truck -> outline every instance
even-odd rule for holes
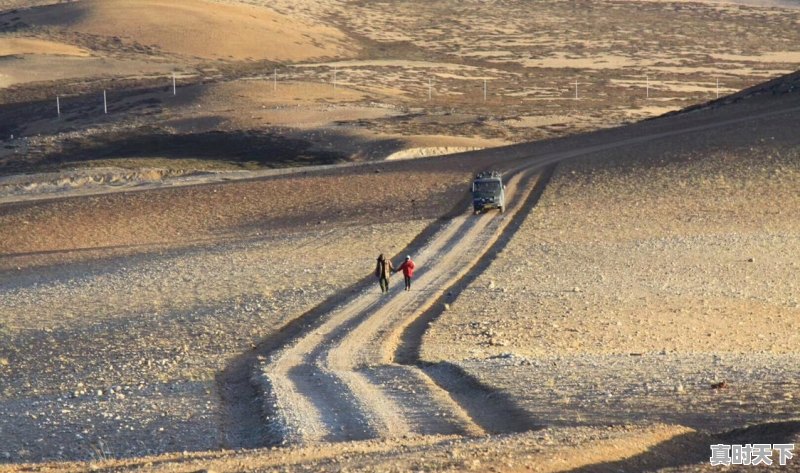
[[[498,209],[502,214],[505,209],[505,186],[503,183],[501,174],[496,171],[488,171],[477,174],[473,181],[472,186],[472,197],[474,213],[477,214],[490,209]]]

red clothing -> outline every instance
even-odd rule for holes
[[[415,265],[413,261],[409,259],[409,260],[404,261],[401,265],[397,270],[399,271],[402,270],[405,277],[413,277],[413,273],[415,268]]]

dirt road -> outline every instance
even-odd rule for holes
[[[766,133],[772,133],[772,123],[785,119],[779,113],[793,112],[799,109],[798,103],[790,98],[778,107],[771,100],[764,106],[754,108],[751,101],[741,103],[745,113],[699,113],[638,124],[626,129],[608,130],[572,139],[536,143],[448,158],[416,161],[412,163],[381,163],[379,169],[371,163],[341,169],[335,168],[307,176],[302,174],[291,178],[292,186],[302,185],[308,197],[301,200],[295,198],[294,205],[305,213],[295,218],[286,218],[282,228],[316,228],[316,233],[329,231],[329,226],[323,225],[321,220],[345,208],[353,209],[360,214],[378,215],[372,227],[351,227],[342,224],[359,221],[346,215],[333,222],[340,229],[327,239],[337,242],[313,251],[298,250],[301,241],[310,250],[321,245],[313,238],[286,241],[286,235],[276,233],[267,240],[239,241],[235,258],[230,258],[227,248],[212,255],[200,248],[191,259],[203,259],[198,263],[183,261],[184,255],[176,254],[174,259],[166,259],[163,255],[152,258],[160,265],[143,275],[153,287],[168,281],[175,286],[160,296],[169,301],[177,294],[190,294],[183,300],[194,301],[202,294],[202,302],[210,305],[239,294],[249,295],[242,303],[233,301],[214,314],[214,320],[205,326],[197,314],[178,312],[172,325],[163,323],[149,327],[152,336],[139,345],[151,350],[152,340],[170,332],[171,339],[181,340],[180,353],[181,359],[191,352],[192,365],[185,368],[178,361],[170,365],[168,375],[182,379],[200,372],[204,384],[193,384],[192,388],[207,387],[207,392],[192,397],[181,392],[173,394],[174,384],[165,385],[171,378],[164,377],[165,368],[152,368],[161,377],[143,385],[146,389],[129,389],[146,371],[132,368],[122,376],[90,369],[84,370],[93,377],[81,372],[62,383],[63,370],[54,369],[50,376],[58,377],[60,383],[52,389],[54,401],[42,408],[40,397],[35,398],[36,410],[29,413],[45,419],[39,431],[60,432],[78,431],[74,425],[97,425],[103,427],[115,445],[132,445],[141,439],[155,438],[151,443],[120,453],[138,458],[150,451],[158,453],[186,450],[193,447],[205,451],[221,448],[257,447],[269,444],[288,443],[310,444],[317,448],[318,442],[365,438],[400,438],[389,443],[403,446],[416,442],[432,442],[441,440],[442,436],[428,436],[424,434],[454,434],[459,442],[495,442],[498,438],[492,436],[470,439],[469,435],[531,429],[546,423],[552,429],[558,424],[545,417],[547,413],[530,407],[549,406],[543,403],[525,405],[519,393],[526,394],[539,387],[539,370],[527,364],[530,377],[527,382],[519,382],[519,378],[513,378],[519,390],[515,392],[492,379],[484,379],[484,385],[464,373],[477,373],[458,361],[460,357],[426,358],[435,365],[420,363],[419,351],[422,334],[438,331],[446,316],[434,324],[437,329],[429,331],[427,322],[434,319],[447,303],[454,304],[448,314],[457,314],[461,309],[459,304],[461,288],[471,285],[474,277],[499,260],[494,255],[504,253],[526,235],[520,223],[528,212],[543,213],[549,204],[544,199],[539,209],[537,193],[534,186],[539,175],[531,167],[588,154],[593,158],[616,154],[639,153],[636,148],[621,150],[625,145],[646,143],[646,147],[672,146],[678,154],[688,147],[675,146],[685,139],[680,134],[700,130],[706,131],[744,121],[726,132],[747,135],[750,128],[767,128]],[[277,178],[267,184],[259,180],[207,186],[191,186],[170,191],[156,191],[109,194],[109,203],[99,199],[90,201],[109,208],[135,200],[152,208],[152,202],[143,198],[168,200],[175,204],[176,198],[201,202],[206,208],[209,202],[198,197],[224,195],[225,200],[211,202],[227,210],[244,207],[244,199],[237,199],[240,194],[247,194],[247,203],[265,188],[279,196],[287,185]],[[464,187],[470,173],[492,163],[506,169],[509,183],[509,212],[502,216],[492,213],[480,217],[466,216],[466,203],[453,211],[454,203],[464,197]],[[406,242],[420,268],[413,292],[401,293],[397,279],[392,295],[381,297],[373,279],[354,282],[369,270],[378,248],[399,255],[407,254],[400,246]],[[366,203],[374,205],[374,196],[366,194],[363,198],[353,193],[366,188],[366,183],[397,183],[399,176],[417,184],[439,189],[447,178],[451,184],[436,210],[421,209],[405,196],[392,195],[373,212],[364,212]],[[48,389],[48,383],[27,376],[41,366],[48,367],[55,357],[47,353],[39,365],[16,363],[14,356],[9,358],[14,381],[29,382],[31,386],[18,397],[40,395],[32,390]],[[82,286],[91,286],[91,291],[75,287],[76,292],[44,289],[60,298],[71,297],[75,305],[86,303],[85,294],[108,305],[104,292],[93,289],[98,281],[91,279]],[[71,396],[79,381],[87,384],[91,387],[106,388],[122,385],[124,398],[114,399],[110,408],[108,396]],[[130,262],[124,260],[125,268],[113,275],[113,281],[103,286],[123,295],[126,291],[114,290],[131,280],[142,280],[142,272],[129,272]],[[43,307],[40,289],[25,291],[9,299],[20,307]],[[90,417],[94,411],[106,416],[111,408],[126,415],[124,422],[133,427],[130,434],[118,434],[120,422],[112,417],[109,421]],[[73,345],[72,340],[86,341],[96,354],[97,344],[109,339],[104,332],[94,332],[89,336],[77,331],[65,346]],[[313,289],[313,294],[292,299],[270,296],[284,286],[277,285],[278,280],[286,281],[286,290],[295,292]],[[154,413],[177,412],[181,419],[191,419],[193,424],[173,422],[179,416],[169,417],[154,426],[147,426]],[[205,430],[200,431],[198,417],[183,414],[198,411],[189,406],[201,400],[210,407],[202,411]],[[160,396],[158,388],[173,393],[160,404],[151,403],[149,410],[141,410],[142,400]],[[11,400],[15,403],[7,402],[7,412],[22,411],[20,416],[11,418],[7,425],[20,424],[17,419],[28,415],[16,398]],[[19,211],[22,216],[43,207],[58,209],[72,201],[38,202],[31,212],[22,207]],[[284,266],[281,260],[301,263],[300,259],[308,260],[308,264],[293,268],[287,267],[284,274],[276,274],[275,268]],[[415,227],[403,226],[416,211],[427,212]],[[225,281],[215,282],[199,278],[200,273],[215,273],[225,275]],[[27,312],[16,307],[15,312],[26,314],[25,320],[32,326],[31,317],[36,315],[38,321],[42,319],[41,310]],[[75,359],[87,365],[87,359],[81,349],[76,349],[64,359]],[[157,361],[172,357],[172,351],[163,350],[145,357]],[[37,439],[34,428],[27,428],[31,432],[11,454]],[[328,207],[320,209],[318,201],[311,197],[322,194],[319,189],[325,189]],[[597,394],[583,388],[579,382],[566,387],[588,396]],[[127,358],[138,360],[137,352],[145,349],[135,345],[133,350],[121,352]],[[213,357],[213,361],[202,365],[202,372],[195,365],[202,355]],[[104,353],[116,353],[116,346],[112,343],[97,359],[107,365]],[[334,456],[348,444],[330,444],[329,453]],[[164,271],[173,266],[183,267],[188,264],[192,272]],[[121,325],[125,335],[122,342],[126,347],[130,344],[128,325]],[[114,299],[118,307],[130,307],[130,298]],[[482,363],[490,372],[500,365],[501,360]],[[774,116],[768,125],[746,120],[756,120],[769,115]],[[160,313],[148,317],[142,327],[159,321]],[[250,297],[251,287],[259,294],[269,288],[269,294],[263,297]],[[61,317],[64,304],[54,300],[53,306]],[[504,293],[506,288],[501,280],[492,293]],[[249,281],[245,288],[227,281],[229,277],[235,281]],[[338,284],[329,286],[319,275],[336,280]],[[62,423],[64,430],[54,431],[51,421]],[[126,416],[135,409],[142,412],[141,423],[135,415]],[[576,372],[573,379],[586,380],[586,373]],[[172,445],[156,443],[173,439],[183,443]],[[181,399],[186,406],[169,410],[178,404],[172,399]],[[241,266],[254,265],[258,270],[242,271]],[[537,436],[549,430],[544,429],[523,435]],[[214,282],[214,297],[209,296],[209,282]],[[342,198],[330,199],[333,191],[338,191]],[[20,279],[19,274],[6,272],[9,278]],[[155,428],[163,426],[169,430],[165,435]],[[33,339],[32,350],[38,350],[38,339]],[[643,159],[656,160],[649,153],[643,153]],[[560,412],[560,408],[549,404],[551,412]],[[535,238],[537,231],[528,229],[530,238]],[[70,458],[84,458],[69,450]],[[189,205],[183,205],[178,207],[184,214]],[[351,267],[350,272],[342,272],[343,265]],[[29,219],[33,224],[41,223],[41,219]],[[296,222],[306,222],[304,227],[298,227]],[[275,249],[275,245],[283,245],[286,249]],[[207,442],[198,445],[198,437]],[[85,201],[76,199],[74,206]],[[149,216],[155,213],[151,211],[142,213]],[[53,442],[62,440],[54,435]],[[109,271],[105,264],[101,271]],[[748,143],[759,141],[748,138]],[[27,456],[40,455],[37,451]],[[554,191],[549,184],[547,192]],[[186,227],[176,226],[183,232]],[[331,263],[339,269],[332,270]],[[43,286],[37,278],[37,285]]]
[[[792,109],[663,132],[656,132],[559,153],[544,154],[508,170],[507,212],[503,215],[492,213],[477,216],[461,215],[442,225],[414,258],[419,268],[412,292],[401,291],[396,282],[388,295],[381,294],[376,286],[362,289],[345,301],[327,309],[325,315],[262,359],[256,367],[252,378],[263,396],[268,417],[268,437],[270,442],[281,444],[301,444],[381,438],[398,438],[411,435],[476,435],[527,430],[536,427],[536,421],[522,414],[511,404],[505,404],[494,395],[488,404],[490,391],[451,366],[423,367],[414,357],[398,351],[415,350],[400,342],[410,324],[433,305],[447,299],[445,293],[489,251],[517,214],[535,204],[536,189],[545,184],[538,174],[546,165],[565,159],[600,151],[738,123],[742,121],[797,110]]]
[[[512,203],[506,214],[488,213],[476,217],[465,215],[455,218],[443,226],[414,258],[419,268],[411,291],[402,291],[395,280],[392,290],[386,295],[379,293],[376,286],[366,289],[341,306],[335,307],[321,323],[275,353],[261,367],[261,381],[275,406],[270,428],[280,443],[301,443],[434,434],[478,435],[487,431],[467,411],[417,366],[397,363],[393,360],[400,333],[417,315],[435,303],[444,288],[448,287],[474,264],[508,224],[532,190],[529,182],[537,177],[531,170],[515,174],[508,184],[508,195]]]

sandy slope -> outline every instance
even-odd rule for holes
[[[196,0],[165,1],[161,0],[85,0],[80,2],[52,5],[21,12],[22,21],[32,26],[116,38],[125,43],[137,43],[153,47],[164,53],[204,59],[298,61],[313,58],[349,56],[353,51],[342,33],[331,27],[306,22],[275,13],[267,8],[244,5],[227,5]]]
[[[21,37],[17,38],[12,37],[10,38],[0,38],[0,56],[33,54],[38,55],[55,55],[78,56],[86,56],[90,53],[87,50],[71,45],[58,42],[32,38],[25,38]]]

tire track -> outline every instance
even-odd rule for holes
[[[381,295],[373,283],[368,289],[364,284],[356,295],[344,298],[332,310],[318,314],[318,324],[300,328],[266,359],[257,363],[251,382],[261,388],[273,443],[307,443],[436,434],[476,435],[525,430],[537,427],[536,422],[502,393],[495,392],[471,378],[454,365],[444,363],[434,366],[421,366],[418,354],[419,344],[427,324],[441,312],[445,293],[449,288],[458,291],[471,280],[467,272],[478,273],[491,262],[491,250],[498,251],[505,244],[495,245],[506,229],[516,230],[511,223],[515,216],[534,206],[552,168],[541,179],[536,171],[562,160],[607,150],[711,129],[771,115],[796,111],[792,108],[779,112],[768,112],[748,117],[613,140],[566,151],[548,152],[535,159],[523,156],[517,148],[510,153],[517,166],[508,170],[507,212],[503,215],[485,214],[478,217],[457,216],[441,226],[414,258],[420,267],[411,292],[396,290],[388,296]]]
[[[427,309],[439,299],[442,289],[450,286],[468,271],[520,209],[531,189],[526,183],[536,175],[532,170],[514,170],[507,189],[509,207],[505,214],[486,214],[476,217],[461,215],[445,225],[415,257],[419,267],[412,291],[400,291],[397,285],[390,295],[379,294],[374,287],[365,290],[331,312],[324,322],[273,355],[261,368],[262,383],[269,386],[282,436],[279,443],[306,443],[435,434],[481,435],[487,433],[453,397],[418,367],[393,363],[394,353],[400,333],[417,315]]]

